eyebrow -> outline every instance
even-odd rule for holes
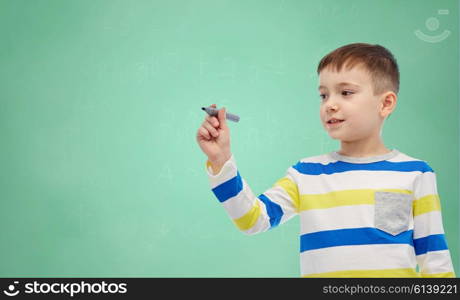
[[[348,82],[341,82],[337,84],[336,87],[349,86],[359,87],[359,85]],[[319,89],[326,88],[326,87],[321,85],[317,88]]]

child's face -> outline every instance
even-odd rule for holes
[[[384,118],[379,111],[382,107],[381,99],[381,95],[374,95],[373,85],[370,76],[364,68],[358,65],[349,70],[342,68],[341,72],[336,72],[327,67],[320,72],[319,77],[319,91],[321,100],[320,111],[320,116],[323,126],[332,138],[348,142],[360,140],[380,135],[380,129]],[[339,123],[331,124],[326,123],[332,118],[340,119],[345,121]]]

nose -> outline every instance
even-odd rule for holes
[[[338,109],[338,107],[336,103],[331,101],[332,102],[327,103],[326,110],[326,112],[337,111]]]

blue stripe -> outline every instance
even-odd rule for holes
[[[361,228],[345,229],[331,230],[305,234],[300,237],[300,252],[330,247],[354,245],[381,244],[408,244],[413,246],[413,231],[411,230],[398,234],[400,235],[393,236],[378,229],[369,227],[370,228]]]
[[[299,162],[292,167],[302,174],[312,175],[329,174],[358,170],[381,171],[388,171],[411,172],[415,171],[426,172],[434,172],[430,166],[425,161],[414,161],[396,162],[382,161],[370,163],[358,163],[360,164],[339,161],[327,164]]]
[[[218,199],[220,202],[224,202],[230,198],[235,196],[242,190],[243,186],[242,180],[240,176],[239,172],[237,172],[237,175],[229,180],[223,183],[212,189],[212,191]]]
[[[281,219],[283,215],[283,212],[280,206],[276,203],[270,200],[266,195],[262,194],[257,197],[265,204],[270,221],[271,228],[275,227],[279,224]]]
[[[433,235],[430,235],[422,238],[414,239],[414,246],[416,255],[419,255],[424,254],[431,251],[446,250],[448,249],[444,234],[437,234]]]

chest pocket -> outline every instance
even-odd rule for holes
[[[396,235],[400,233],[408,230],[409,226],[413,196],[409,194],[390,192],[385,192],[375,191],[375,213],[374,217],[375,227],[392,235]]]

